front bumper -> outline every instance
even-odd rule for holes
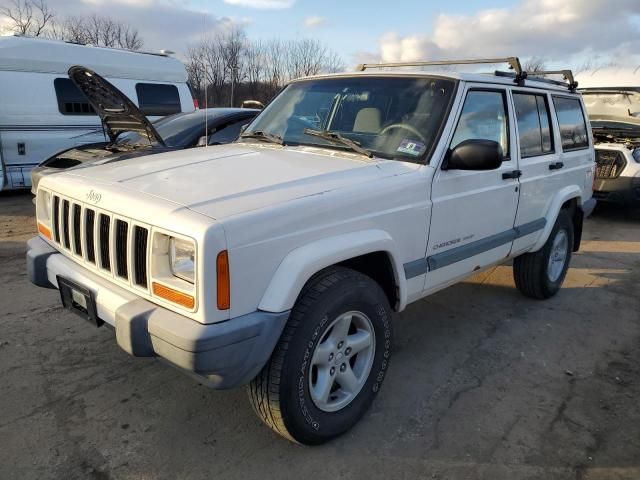
[[[596,179],[593,195],[599,201],[613,203],[633,205],[640,205],[640,177],[632,176],[634,177],[622,175],[613,179]]]
[[[94,274],[67,258],[38,237],[34,237],[27,244],[27,269],[30,281],[40,287],[57,288],[57,275],[62,276],[87,288],[93,292],[99,317],[115,328],[117,344],[131,355],[144,357],[157,356],[189,374],[196,376],[199,381],[213,388],[223,389],[236,387],[247,383],[258,374],[269,358],[278,340],[288,318],[289,312],[273,313],[259,311],[214,324],[202,324],[152,303]]]

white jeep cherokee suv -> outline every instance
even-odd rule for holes
[[[369,65],[360,66],[360,72],[300,79],[290,83],[245,131],[240,140],[231,145],[162,154],[48,176],[40,182],[36,201],[38,237],[28,241],[27,266],[33,284],[60,290],[63,305],[97,325],[110,324],[119,345],[132,356],[158,356],[216,389],[247,385],[252,406],[266,424],[284,437],[307,445],[324,442],[348,430],[364,414],[382,385],[392,350],[392,311],[401,311],[409,304],[491,266],[513,259],[515,284],[527,296],[543,300],[559,292],[573,252],[579,249],[583,220],[593,208],[594,149],[581,98],[573,83],[528,79],[517,58],[508,59],[515,72],[490,74],[436,73],[378,70]]]

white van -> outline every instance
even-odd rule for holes
[[[31,186],[30,169],[57,152],[77,145],[105,140],[100,121],[88,102],[68,77],[67,72],[72,65],[87,66],[104,76],[138,105],[151,121],[166,115],[194,110],[194,103],[187,81],[186,69],[180,61],[164,54],[146,53],[76,44],[61,41],[19,36],[0,37],[0,143],[0,190],[27,188]]]

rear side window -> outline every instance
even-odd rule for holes
[[[514,102],[516,113],[520,145],[520,152],[522,157],[526,157],[539,156],[544,154],[553,152],[553,148],[552,137],[550,128],[549,113],[546,97],[542,95],[519,93],[514,93]]]
[[[553,100],[560,129],[563,150],[566,151],[588,148],[589,144],[586,122],[582,108],[579,100],[575,98],[553,96]]]
[[[175,85],[138,83],[136,86],[136,91],[138,98],[138,102],[140,109],[145,115],[152,116],[165,116],[181,112],[181,107],[178,89]]]
[[[69,78],[56,78],[54,81],[54,87],[57,99],[59,111],[64,115],[96,115],[96,114],[93,108],[89,103],[86,97]]]
[[[509,157],[509,137],[508,120],[505,96],[505,91],[470,90],[467,95],[463,108],[451,145],[451,150],[464,141],[473,139],[484,140],[490,140],[498,142],[501,146],[505,157]]]
[[[248,124],[251,120],[251,118],[244,118],[246,119],[236,120],[231,123],[219,127],[209,136],[209,145],[222,144],[230,143],[237,139],[241,132],[242,126]]]

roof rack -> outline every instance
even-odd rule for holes
[[[523,70],[521,63],[518,57],[508,57],[504,58],[476,59],[409,62],[386,63],[370,64],[361,64],[356,67],[356,71],[363,71],[373,68],[388,68],[411,67],[435,66],[458,65],[483,64],[490,64],[507,63],[514,74],[496,71],[496,75],[505,76],[513,76],[515,83],[523,85],[524,80],[531,76],[541,76],[555,74],[561,74],[568,83],[568,85],[563,82],[556,81],[549,79],[535,79],[538,81],[544,81],[561,85],[567,85],[570,91],[575,91],[578,85],[571,70],[538,71],[530,72]]]
[[[575,79],[572,71],[567,69],[563,70],[559,70],[537,71],[529,72],[528,75],[533,76],[540,76],[551,75],[556,74],[563,75],[564,80],[568,81],[568,87],[570,91],[574,91],[578,88],[578,83]]]
[[[527,74],[522,68],[520,61],[518,57],[508,57],[504,58],[480,59],[452,60],[413,62],[386,63],[370,64],[361,64],[357,66],[356,71],[362,71],[373,68],[385,68],[390,67],[394,68],[403,67],[442,66],[449,65],[489,64],[507,63],[510,69],[514,70],[517,83],[520,82],[526,78]]]

